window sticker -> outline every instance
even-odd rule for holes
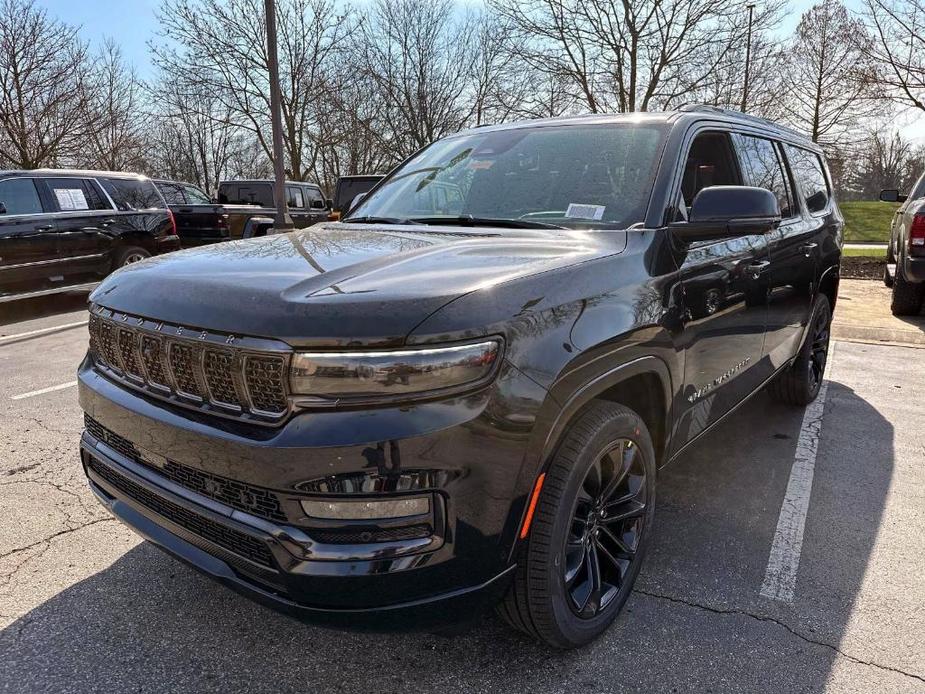
[[[570,203],[566,212],[566,218],[573,218],[586,219],[598,221],[602,219],[606,208],[605,206],[598,205]]]
[[[55,188],[54,191],[59,207],[62,211],[83,210],[89,209],[88,203],[82,189],[70,188]]]

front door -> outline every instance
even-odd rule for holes
[[[767,272],[771,266],[768,245],[763,233],[724,240],[692,243],[678,249],[680,277],[683,293],[683,323],[678,345],[684,356],[684,374],[682,414],[677,423],[676,440],[680,445],[693,438],[719,419],[760,385],[768,374],[767,365],[762,362],[762,349],[767,319]],[[710,131],[700,134],[693,140],[686,158],[679,209],[682,219],[700,189],[714,185],[743,185],[742,176],[728,133]]]

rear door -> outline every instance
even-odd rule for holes
[[[287,204],[289,213],[296,228],[302,228],[311,225],[311,221],[310,210],[307,209],[307,202],[304,189],[300,186],[292,185],[286,185]]]
[[[109,266],[108,254],[111,243],[111,228],[116,222],[113,206],[94,179],[80,177],[62,177],[58,178],[44,178],[40,181],[57,213],[56,243],[58,256],[61,262],[60,273],[65,281],[74,280],[89,274],[104,274]]]
[[[698,435],[759,387],[769,373],[761,358],[767,317],[766,272],[770,265],[767,241],[763,233],[728,239],[687,243],[675,241],[684,303],[683,326],[677,342],[684,355],[683,412],[677,423],[676,440],[681,444]],[[743,185],[742,173],[728,133],[714,130],[700,131],[688,146],[683,167],[678,216],[682,220],[687,219],[689,207],[700,190],[713,185]]]
[[[57,274],[58,260],[55,236],[56,225],[52,212],[44,207],[35,179],[30,177],[17,177],[0,180],[0,200],[7,211],[0,213],[0,293],[16,293],[38,289],[52,276]]]
[[[770,253],[771,267],[768,273],[768,324],[763,352],[770,360],[772,369],[780,368],[797,352],[811,308],[816,272],[815,236],[819,225],[809,216],[801,213],[801,204],[796,198],[790,175],[782,157],[780,145],[768,138],[747,134],[735,134],[733,138],[747,184],[769,190],[775,194],[781,210],[782,223],[779,228],[767,234]]]

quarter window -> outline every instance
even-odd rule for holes
[[[305,207],[304,199],[302,194],[302,190],[296,187],[290,186],[286,188],[287,192],[287,205],[292,208],[301,209]]]
[[[66,212],[113,209],[94,182],[88,179],[72,178],[45,178],[43,180],[54,202],[60,211]]]
[[[744,176],[748,185],[766,189],[773,192],[778,201],[782,218],[786,219],[796,215],[792,201],[793,197],[785,171],[773,142],[763,138],[734,134],[734,138]]]
[[[0,201],[5,206],[7,215],[26,214],[37,214],[43,211],[40,199],[34,181],[28,178],[18,178],[0,181]]]
[[[824,211],[828,206],[830,195],[829,187],[821,160],[815,153],[789,145],[785,145],[786,155],[797,186],[809,212],[814,215]]]
[[[100,178],[100,182],[121,211],[140,210],[165,207],[164,200],[152,181],[144,179]]]

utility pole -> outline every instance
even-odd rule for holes
[[[748,10],[748,22],[746,52],[744,82],[740,111],[747,112],[748,95],[749,90],[750,72],[751,48],[752,33],[754,4],[751,3],[746,6]]]
[[[291,230],[295,227],[289,214],[285,186],[286,178],[283,145],[281,109],[281,94],[280,90],[276,25],[275,0],[265,0],[265,13],[270,91],[270,102],[275,182],[274,183],[274,200],[276,208],[274,224],[274,234]]]

